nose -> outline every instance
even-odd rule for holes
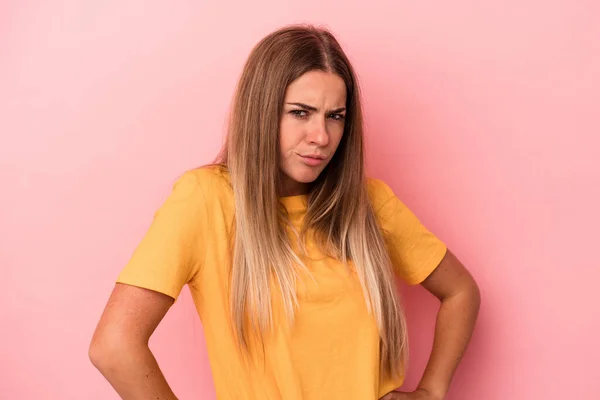
[[[326,146],[329,142],[329,135],[327,129],[325,118],[315,118],[313,123],[309,128],[306,139],[308,143],[322,147]]]

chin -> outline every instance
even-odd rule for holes
[[[290,174],[293,180],[300,183],[311,183],[315,181],[319,176],[321,172],[320,170],[318,171],[298,171],[294,174]]]
[[[306,184],[314,182],[318,177],[318,174],[313,176],[301,175],[294,177],[293,176],[293,180],[300,183],[304,183]]]

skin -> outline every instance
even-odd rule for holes
[[[285,92],[284,107],[280,122],[280,161],[282,185],[282,196],[290,196],[308,193],[310,183],[314,182],[332,158],[342,138],[344,127],[346,96],[346,89],[344,81],[337,75],[320,71],[309,71],[290,84]],[[304,155],[317,155],[325,157],[318,166],[311,166],[302,160]]]
[[[174,302],[171,297],[154,291],[122,284],[116,284],[99,321],[89,348],[89,356],[93,364],[105,377],[124,400],[152,399],[159,400],[177,400],[148,346],[149,339]],[[290,84],[286,91],[284,111],[281,117],[280,146],[280,158],[282,186],[282,196],[292,196],[306,193],[330,160],[338,146],[343,134],[346,94],[343,80],[336,75],[320,71],[311,71]],[[381,400],[442,400],[446,395],[453,375],[463,355],[472,333],[480,303],[479,290],[471,275],[449,250],[436,270],[422,283],[423,287],[439,299],[441,303],[437,318],[433,349],[425,372],[417,390],[413,392],[391,392]],[[303,161],[302,155],[318,155],[324,158],[318,166],[311,166]]]
[[[427,366],[417,389],[413,392],[393,392],[383,397],[382,400],[443,400],[448,392],[452,378],[463,356],[472,335],[480,306],[480,294],[478,286],[469,272],[449,249],[447,253],[433,273],[420,285],[440,300],[440,306],[437,316],[433,347]]]
[[[92,339],[89,351],[89,356],[92,363],[110,383],[123,400],[133,400],[152,399],[159,400],[176,400],[177,398],[169,386],[148,346],[150,337],[175,300],[170,297],[154,291],[122,284],[116,284],[98,324]]]

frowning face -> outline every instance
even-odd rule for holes
[[[289,196],[307,193],[310,183],[315,181],[330,161],[338,147],[344,131],[346,107],[346,87],[342,78],[335,74],[318,70],[314,70],[304,74],[290,84],[286,91],[280,125],[280,136],[279,140],[281,176],[283,184],[281,196]]]

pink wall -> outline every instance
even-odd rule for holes
[[[179,172],[209,161],[220,146],[225,115],[239,70],[252,45],[268,32],[286,23],[308,21],[327,24],[337,33],[360,74],[364,93],[373,174],[385,179],[432,230],[447,241],[478,278],[483,292],[482,313],[471,347],[456,378],[449,400],[599,399],[600,387],[600,313],[598,309],[600,194],[600,3],[591,1],[541,0],[422,2],[382,2],[366,6],[366,2],[309,0],[297,4],[278,1],[235,2],[168,1],[6,1],[0,7],[0,268],[0,399],[114,399],[118,397],[87,360],[87,345],[114,279],[147,227],[151,217]],[[186,291],[151,341],[162,368],[181,399],[215,399],[200,325]],[[413,348],[408,387],[414,386],[427,358],[436,302],[418,287],[407,291]]]

